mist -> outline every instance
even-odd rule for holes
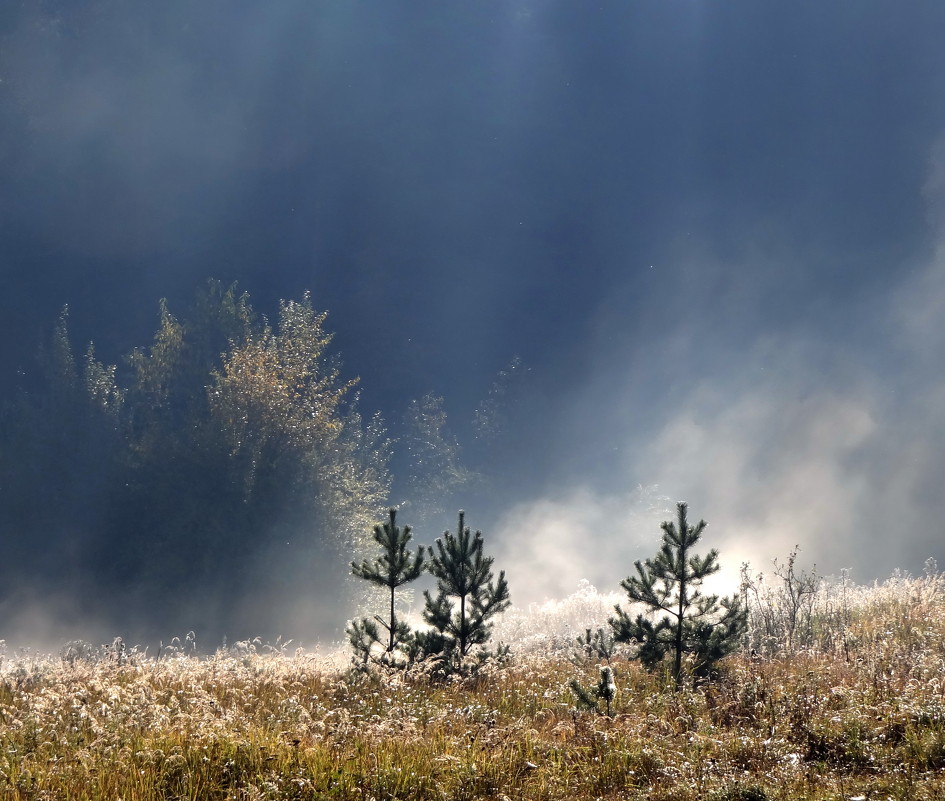
[[[945,426],[945,260],[945,57],[938,41],[945,8],[804,1],[779,10],[747,0],[578,4],[556,0],[456,6],[433,3],[249,3],[31,2],[0,11],[0,246],[3,403],[11,410],[65,304],[75,354],[94,341],[96,357],[128,380],[127,354],[150,343],[159,322],[158,300],[180,317],[209,277],[239,284],[261,316],[276,320],[280,302],[311,291],[314,308],[325,311],[344,379],[359,378],[357,409],[366,421],[379,411],[392,440],[389,495],[376,509],[397,504],[419,542],[431,543],[463,509],[509,577],[513,601],[519,607],[572,593],[582,578],[608,592],[659,545],[659,525],[681,500],[709,524],[704,543],[721,551],[720,590],[733,592],[742,561],[762,570],[800,545],[801,563],[868,583],[900,568],[917,574],[928,556],[943,562],[945,460],[936,439]],[[285,636],[308,642],[337,639],[358,602],[340,589],[352,554],[323,550],[323,532],[292,507],[280,507],[226,553],[248,554],[238,593],[211,563],[161,584],[135,584],[93,543],[115,511],[109,500],[83,505],[72,532],[21,514],[1,487],[5,585],[0,602],[7,640],[144,638]],[[439,396],[462,482],[413,470],[404,415],[412,400]],[[520,366],[488,437],[480,413],[500,375],[515,358]],[[150,545],[129,526],[126,551],[137,565]],[[94,468],[81,486],[86,501],[97,493]],[[47,543],[48,559],[23,556],[35,542]]]

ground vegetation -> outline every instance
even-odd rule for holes
[[[0,796],[14,800],[131,798],[141,801],[175,798],[245,801],[268,799],[488,799],[676,801],[931,801],[945,796],[945,579],[932,572],[918,579],[900,575],[870,588],[821,578],[812,605],[815,637],[805,649],[734,653],[721,661],[718,681],[677,689],[670,677],[615,655],[611,660],[616,687],[610,716],[575,709],[570,679],[596,684],[602,672],[591,660],[580,670],[569,658],[575,632],[562,621],[600,609],[591,626],[605,626],[609,596],[597,596],[587,587],[554,608],[534,608],[532,631],[527,630],[528,610],[508,610],[506,634],[517,631],[515,662],[500,669],[487,665],[475,676],[431,683],[423,667],[365,674],[316,654],[240,642],[210,657],[195,658],[184,644],[150,655],[130,647],[74,648],[67,657],[9,654],[0,666]]]

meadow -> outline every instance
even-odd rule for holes
[[[744,597],[753,610],[745,649],[726,659],[716,680],[677,691],[665,676],[645,672],[619,652],[610,659],[619,689],[611,714],[577,708],[569,680],[594,684],[604,660],[573,645],[585,628],[602,626],[619,596],[600,594],[587,584],[565,601],[506,612],[495,637],[513,645],[510,664],[487,664],[476,676],[435,682],[421,665],[407,671],[353,670],[342,656],[241,644],[200,659],[176,647],[155,656],[112,648],[74,648],[54,657],[19,653],[5,657],[0,668],[0,797],[7,799],[121,799],[125,801],[168,799],[322,799],[468,801],[475,799],[625,799],[655,801],[765,801],[799,799],[850,801],[945,799],[945,578],[931,567],[920,579],[899,575],[871,587],[801,575],[745,576]]]

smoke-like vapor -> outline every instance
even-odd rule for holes
[[[496,526],[496,538],[501,545],[496,557],[498,566],[507,571],[515,605],[519,607],[565,597],[575,592],[582,580],[613,590],[615,569],[628,571],[634,559],[641,558],[661,520],[670,518],[670,505],[666,497],[660,495],[657,487],[637,487],[625,493],[609,495],[596,491],[591,486],[580,486],[564,492],[559,496],[519,503],[501,516]]]
[[[830,574],[848,566],[863,580],[940,556],[944,462],[934,433],[944,428],[945,145],[921,154],[942,126],[944,5],[902,10],[867,0],[855,16],[839,4],[803,3],[781,10],[755,1],[579,5],[567,0],[518,0],[508,5],[283,1],[278,3],[23,0],[0,7],[0,263],[4,280],[0,385],[10,387],[65,303],[77,354],[91,338],[106,365],[149,339],[158,298],[179,310],[209,275],[240,282],[264,313],[310,289],[316,309],[328,309],[347,376],[361,375],[361,410],[380,410],[393,428],[412,398],[441,395],[466,466],[484,479],[439,500],[445,519],[423,522],[417,538],[429,543],[464,506],[508,575],[516,604],[571,593],[582,577],[609,591],[657,547],[660,522],[681,499],[709,523],[705,547],[718,546],[728,581],[744,558],[761,568],[799,543],[802,558]],[[259,609],[240,610],[248,630],[278,605],[289,637],[297,628],[333,632],[346,618],[292,556],[304,532],[273,518],[271,543],[258,562]],[[493,436],[501,391],[475,407],[513,353],[529,366],[506,416],[510,435]],[[212,620],[216,599],[176,584],[175,619]],[[82,553],[88,576],[74,577],[92,621],[108,559]],[[53,601],[47,619],[69,620]],[[633,489],[656,486],[657,502]]]
[[[945,431],[945,382],[939,369],[945,353],[941,322],[945,308],[945,250],[941,212],[943,200],[943,149],[935,147],[925,194],[932,222],[932,253],[924,266],[885,266],[899,277],[882,297],[859,295],[853,286],[832,301],[829,317],[802,325],[770,326],[758,338],[735,344],[705,322],[712,320],[685,289],[667,298],[659,318],[668,325],[645,343],[655,363],[649,365],[635,348],[604,349],[595,378],[575,404],[578,436],[602,453],[618,452],[601,484],[652,482],[672,501],[687,500],[692,515],[709,520],[705,544],[721,550],[723,574],[713,583],[734,591],[741,561],[762,570],[800,544],[802,561],[830,575],[850,567],[859,580],[873,580],[897,568],[918,572],[927,556],[945,557],[940,533],[945,517],[945,500],[938,489],[945,463],[935,432]],[[531,576],[526,596],[559,595],[582,577],[610,590],[632,569],[632,561],[655,553],[661,532],[653,516],[632,521],[623,492],[586,490],[579,489],[523,503],[502,519],[510,573]],[[753,296],[762,308],[773,302],[772,290],[752,274],[757,265],[745,259],[727,269],[742,283],[739,302]],[[650,424],[635,429],[633,413],[644,404],[638,382],[646,383],[659,410],[643,410],[639,418]],[[595,409],[604,431],[588,422]]]

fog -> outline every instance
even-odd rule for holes
[[[58,2],[31,0],[0,11],[0,313],[3,402],[35,371],[35,353],[67,303],[75,353],[94,340],[98,357],[127,374],[126,353],[151,341],[162,296],[177,315],[209,277],[239,282],[261,314],[275,320],[279,301],[311,291],[315,308],[326,310],[345,378],[358,376],[361,414],[382,413],[395,444],[390,498],[425,543],[452,525],[461,506],[509,576],[513,602],[522,605],[568,594],[585,578],[607,592],[659,546],[659,524],[681,500],[709,524],[704,545],[721,550],[721,588],[733,590],[743,560],[762,570],[799,544],[803,564],[868,583],[898,568],[917,573],[929,555],[943,561],[942,519],[945,326],[945,56],[938,40],[945,9],[929,4],[802,2],[780,9],[748,0],[577,4],[560,0],[491,4],[388,3]],[[114,596],[107,579],[116,569],[87,546],[104,507],[65,532],[10,513],[2,536],[11,583],[0,601],[7,639],[111,638],[117,628],[146,637],[286,635],[308,642],[338,637],[356,602],[328,587],[347,564],[344,553],[327,558],[307,524],[273,511],[245,579],[256,588],[239,603],[216,593],[217,575]],[[442,395],[448,436],[474,479],[421,503],[406,466],[404,414],[411,399]],[[497,435],[486,439],[473,420],[500,372],[517,356],[522,370],[505,396]],[[29,541],[82,567],[65,581],[63,564],[16,560]],[[237,632],[218,624],[223,616],[244,621]]]

